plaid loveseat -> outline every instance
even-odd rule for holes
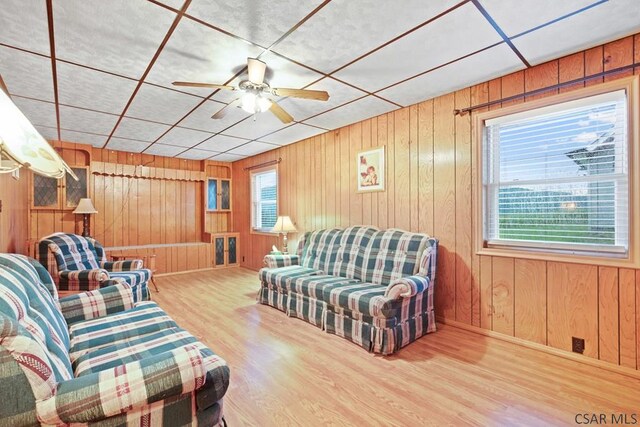
[[[94,239],[73,234],[59,233],[54,233],[40,240],[37,249],[38,260],[49,272],[59,290],[69,291],[92,290],[105,286],[106,281],[117,278],[121,279],[130,285],[133,291],[135,301],[143,301],[150,299],[148,284],[152,274],[150,270],[143,268],[143,260],[128,260],[108,262],[104,249],[100,243]]]
[[[153,301],[134,302],[130,285],[119,280],[108,287],[59,299],[53,281],[45,268],[35,260],[21,255],[0,254],[0,425],[15,426],[56,425],[149,426],[216,425],[222,423],[222,399],[229,385],[229,370],[225,362],[191,334],[182,329]]]
[[[433,303],[433,296],[436,265],[437,240],[426,235],[394,229],[381,230],[371,227],[356,226],[344,229],[328,229],[306,233],[299,243],[297,255],[266,255],[265,266],[259,273],[261,284],[258,301],[313,324],[329,333],[341,336],[372,352],[386,355],[391,354],[436,328]]]

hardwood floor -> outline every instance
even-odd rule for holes
[[[160,291],[152,296],[180,325],[200,338],[227,361],[231,369],[231,384],[225,399],[225,417],[230,426],[349,425],[359,426],[492,425],[576,425],[576,414],[605,413],[610,425],[612,414],[626,413],[629,422],[633,413],[640,423],[640,380],[632,378],[449,326],[440,326],[438,332],[421,338],[392,357],[375,356],[338,337],[326,334],[316,327],[254,301],[259,284],[256,272],[243,269],[226,269],[157,278]]]

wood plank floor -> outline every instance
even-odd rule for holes
[[[243,269],[228,269],[157,278],[160,291],[153,297],[180,325],[197,336],[227,361],[231,369],[231,384],[225,399],[225,414],[230,426],[298,426],[341,425],[366,426],[484,425],[574,425],[577,413],[635,414],[640,421],[640,381],[625,376],[449,326],[441,326],[438,332],[424,337],[390,357],[375,356],[338,337],[326,334],[316,327],[254,301],[259,284],[256,272]]]

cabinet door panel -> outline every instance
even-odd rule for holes
[[[228,264],[236,264],[237,262],[237,247],[236,243],[237,239],[236,237],[228,237]]]
[[[65,184],[66,188],[65,195],[65,208],[76,208],[81,198],[88,198],[88,170],[85,168],[71,168],[78,178],[77,182],[67,173],[65,177]]]
[[[45,177],[34,173],[33,178],[33,206],[36,208],[57,208],[59,204],[59,195],[58,180],[54,178]]]
[[[218,210],[218,202],[217,198],[218,188],[218,183],[217,179],[207,179],[207,201],[206,199],[207,206],[207,211],[214,211]]]
[[[225,263],[225,241],[224,237],[215,237],[214,242],[214,266],[223,266]]]
[[[230,190],[230,180],[221,179],[220,182],[221,189],[220,204],[220,209],[225,210],[230,210],[231,206],[230,205],[231,201]]]

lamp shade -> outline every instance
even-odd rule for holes
[[[81,198],[76,209],[72,212],[75,214],[94,214],[98,212],[95,208],[90,198]]]
[[[289,216],[279,216],[272,230],[273,232],[284,233],[293,232],[297,231]]]

